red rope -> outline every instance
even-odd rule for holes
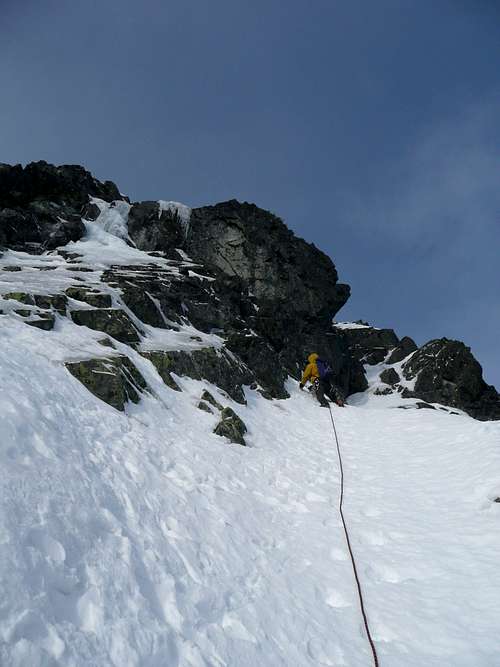
[[[354,575],[357,587],[360,607],[367,636],[373,657],[375,667],[379,667],[379,663],[375,645],[370,632],[363,596],[357,570],[355,560],[343,511],[344,485],[344,476],[342,460],[338,438],[332,412],[330,405],[329,408],[336,444],[340,468],[340,487],[339,510],[344,530],[346,541],[350,556]]]

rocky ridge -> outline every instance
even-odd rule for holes
[[[500,399],[495,389],[484,384],[480,366],[463,344],[452,341],[434,341],[418,349],[412,339],[366,325],[332,326],[332,319],[349,298],[350,287],[339,282],[334,264],[323,252],[293,235],[278,217],[253,205],[234,200],[191,210],[174,202],[129,202],[112,182],[100,183],[80,166],[55,167],[41,161],[24,167],[0,165],[0,245],[5,253],[0,261],[3,316],[17,318],[46,331],[69,325],[82,328],[102,350],[83,359],[67,359],[67,369],[98,397],[121,411],[150,389],[133,363],[134,352],[153,364],[162,380],[173,390],[180,390],[178,378],[185,376],[212,383],[237,404],[246,403],[244,386],[269,398],[287,398],[287,377],[298,378],[308,353],[313,349],[333,362],[339,387],[347,395],[367,389],[364,365],[381,365],[380,393],[400,393],[402,399],[420,399],[427,404],[439,403],[464,410],[478,419],[500,419]],[[244,428],[235,412],[216,401],[221,418],[214,431],[244,445]],[[89,251],[93,236],[113,232],[122,245],[104,260]],[[215,406],[201,397],[199,408],[208,412]]]

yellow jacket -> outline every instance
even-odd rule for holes
[[[311,353],[308,358],[308,363],[302,375],[301,384],[305,384],[309,380],[312,384],[315,379],[319,379],[320,376],[316,362],[319,357],[318,353]]]

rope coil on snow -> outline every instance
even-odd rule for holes
[[[344,485],[344,474],[341,454],[339,442],[331,408],[329,404],[329,410],[335,439],[339,462],[340,470],[340,483],[339,512],[341,517],[347,545],[351,561],[358,592],[360,607],[367,636],[373,657],[375,667],[379,667],[379,662],[374,642],[371,635],[366,612],[360,583],[357,571],[355,560],[350,541],[350,539],[343,511]]]

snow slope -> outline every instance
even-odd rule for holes
[[[215,418],[194,408],[203,383],[180,378],[184,393],[175,393],[161,384],[152,366],[138,355],[134,360],[160,398],[147,397],[124,416],[90,395],[47,351],[50,335],[14,322],[1,329],[1,462],[2,468],[0,653],[2,665],[136,665],[140,666],[367,665],[371,664],[337,509],[339,475],[327,413],[290,383],[291,400],[269,402],[250,391],[248,408],[232,404],[249,425],[249,448],[230,445],[211,433]],[[346,475],[346,510],[366,598],[369,617],[382,666],[497,667],[500,648],[500,591],[498,571],[500,505],[491,502],[500,492],[500,425],[435,412],[372,408],[368,404],[334,411],[343,450]]]
[[[0,332],[0,664],[4,667],[310,667],[320,665],[362,667],[372,665],[338,511],[339,469],[328,413],[290,381],[290,400],[270,401],[247,389],[248,407],[242,407],[206,383],[178,377],[182,394],[165,387],[151,363],[130,348],[117,344],[135,363],[153,390],[123,415],[92,396],[64,367],[63,360],[110,353],[96,342],[98,335],[61,317],[51,333],[29,327],[13,314],[2,317]],[[500,495],[500,424],[432,410],[411,409],[416,401],[373,395],[372,389],[353,397],[346,409],[333,408],[344,458],[346,515],[381,667],[498,667],[500,663],[500,581],[498,575],[500,504],[492,501]],[[230,444],[212,433],[217,418],[195,408],[204,387],[242,416],[249,429],[247,448]],[[137,251],[95,226],[77,251],[105,268],[104,252],[133,261]],[[24,270],[2,276],[4,293],[31,280],[30,257],[6,253],[2,261],[24,263]],[[43,279],[65,288],[72,280],[66,265],[43,273]],[[182,331],[169,344],[181,346]]]

